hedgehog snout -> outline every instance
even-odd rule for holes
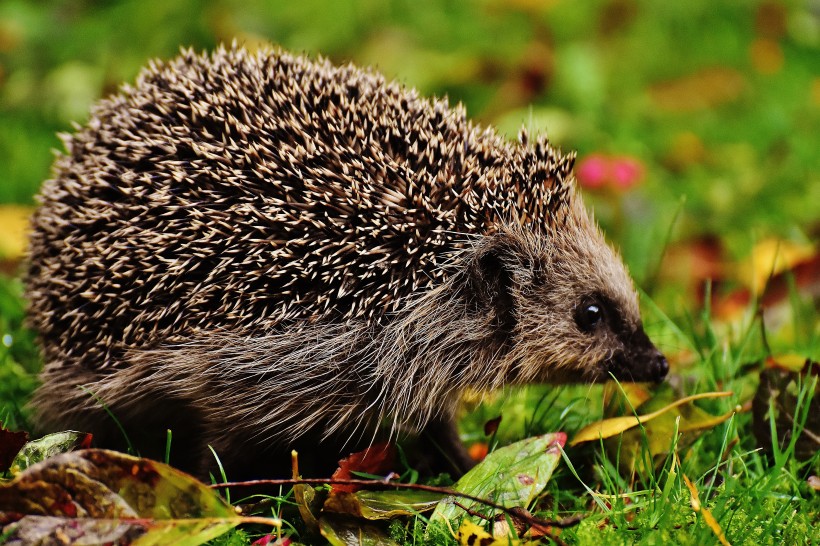
[[[667,360],[663,354],[658,351],[650,365],[652,380],[657,383],[663,382],[669,370],[669,365]]]
[[[619,380],[631,382],[652,382],[659,383],[663,381],[669,370],[668,362],[663,353],[659,351],[640,327],[639,327],[624,344],[623,350],[619,351],[605,363],[605,373],[610,374]]]

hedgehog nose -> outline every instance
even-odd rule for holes
[[[669,366],[667,361],[663,354],[658,353],[653,363],[652,368],[653,366],[652,373],[653,379],[656,383],[660,383],[664,379],[667,374],[669,370]]]

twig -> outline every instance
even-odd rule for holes
[[[550,526],[558,528],[566,528],[576,525],[582,520],[584,516],[574,516],[555,521],[545,520],[498,504],[483,498],[441,487],[418,484],[410,484],[379,480],[351,479],[309,479],[266,479],[235,482],[228,482],[210,485],[211,488],[217,489],[239,487],[272,486],[293,486],[302,484],[309,485],[352,485],[372,488],[376,487],[425,491],[455,497],[465,498],[503,512],[513,517],[524,521],[531,526]]]

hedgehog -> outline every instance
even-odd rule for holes
[[[212,449],[232,476],[265,468],[295,447],[319,469],[335,462],[348,446],[372,444],[376,438],[420,437],[441,445],[456,472],[471,466],[453,425],[462,391],[535,383],[663,380],[668,363],[643,330],[634,286],[618,254],[609,246],[581,202],[572,171],[574,154],[562,154],[543,136],[531,140],[523,129],[516,143],[468,120],[462,105],[451,107],[446,99],[428,99],[368,68],[341,66],[271,48],[251,53],[236,45],[201,54],[184,48],[174,60],[150,62],[136,81],[93,107],[89,123],[62,137],[66,152],[57,154],[51,178],[44,183],[33,220],[25,284],[31,325],[37,331],[45,364],[33,402],[36,423],[43,431],[72,428],[90,431],[99,445],[121,446],[124,429],[141,453],[162,453],[168,429],[173,433],[172,462],[200,475],[214,467]]]

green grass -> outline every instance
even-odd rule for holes
[[[24,314],[24,305],[22,297],[22,286],[19,280],[0,275],[0,422],[13,429],[27,429],[29,412],[25,405],[37,383],[35,375],[41,366],[34,343],[33,334],[23,326]]]

